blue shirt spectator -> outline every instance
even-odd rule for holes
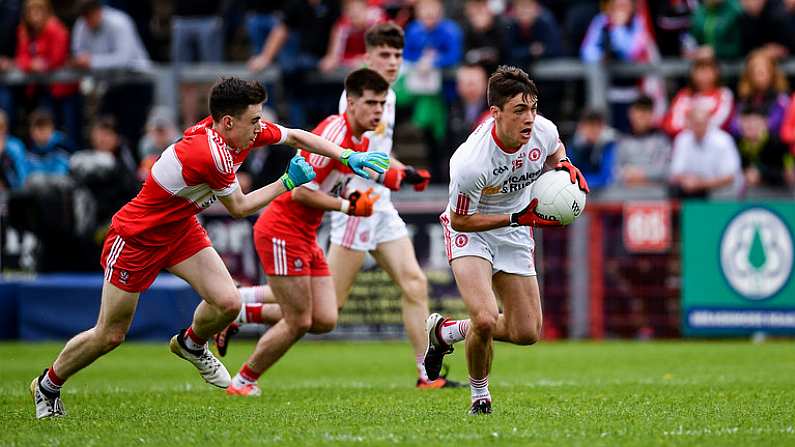
[[[23,186],[27,175],[27,163],[25,157],[25,148],[23,143],[18,139],[12,136],[7,133],[8,127],[7,117],[4,111],[0,110],[0,191],[5,190],[13,190],[18,189]]]
[[[458,24],[451,20],[444,18],[443,6],[439,0],[419,0],[416,5],[416,20],[409,24],[406,31],[405,40],[404,57],[407,62],[417,63],[423,60],[437,68],[445,68],[453,66],[460,62],[462,55],[462,32]]]
[[[53,118],[50,113],[37,110],[30,115],[30,137],[31,141],[30,150],[27,155],[28,175],[39,173],[47,175],[67,175],[69,170],[69,157],[74,148],[62,132],[55,130]]]
[[[572,161],[582,172],[591,188],[595,190],[610,185],[613,181],[613,177],[616,141],[616,132],[611,128],[607,126],[604,114],[598,111],[586,111],[578,124],[573,143],[569,146],[567,151]]]

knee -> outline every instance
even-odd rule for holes
[[[221,312],[226,316],[230,318],[235,318],[239,314],[242,305],[241,302],[240,295],[237,289],[232,289],[216,300],[216,305]]]
[[[97,330],[100,340],[100,342],[104,351],[109,351],[114,349],[123,343],[126,337],[126,331],[122,329],[114,328],[105,328]]]
[[[427,303],[428,288],[426,275],[420,270],[406,275],[401,283],[401,288],[403,292],[403,299],[408,302],[414,304],[423,304]]]
[[[532,328],[528,328],[526,329],[517,331],[511,334],[511,341],[513,344],[526,346],[535,344],[539,340],[540,332],[538,329]]]
[[[472,329],[482,337],[491,337],[496,329],[498,317],[498,313],[495,313],[487,311],[482,311],[473,316],[471,320]]]
[[[319,334],[328,333],[334,330],[336,326],[336,317],[324,316],[316,316],[312,321],[310,332],[314,334]]]
[[[287,323],[291,333],[295,338],[300,338],[309,331],[312,327],[312,316],[309,312],[305,314],[302,314],[290,319]]]

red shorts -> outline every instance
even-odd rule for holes
[[[154,246],[141,244],[133,238],[125,240],[111,226],[106,236],[100,261],[105,273],[105,279],[115,286],[123,290],[134,293],[143,291],[151,285],[161,270],[175,265],[187,259],[203,249],[212,245],[206,231],[199,223],[195,221],[195,225],[189,225],[184,233],[180,234],[169,244]]]
[[[331,276],[324,253],[316,241],[308,242],[294,236],[269,234],[255,230],[254,235],[255,247],[266,274],[270,276],[310,276],[314,277]]]

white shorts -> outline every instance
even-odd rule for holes
[[[394,207],[390,202],[388,207],[374,211],[373,216],[365,217],[350,216],[339,212],[332,213],[331,220],[331,242],[343,247],[359,251],[371,251],[376,249],[377,245],[402,238],[409,235],[405,224]]]
[[[474,256],[482,258],[492,263],[492,273],[501,272],[526,276],[536,276],[534,261],[534,243],[532,227],[505,227],[482,232],[458,232],[452,229],[448,215],[445,213],[440,216],[440,221],[444,229],[445,245],[448,261],[465,256]]]

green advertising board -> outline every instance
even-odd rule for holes
[[[795,201],[777,201],[760,203],[742,202],[686,202],[682,209],[682,322],[684,335],[741,335],[760,331],[774,333],[795,333],[795,279],[793,275],[793,261],[795,225]]]

